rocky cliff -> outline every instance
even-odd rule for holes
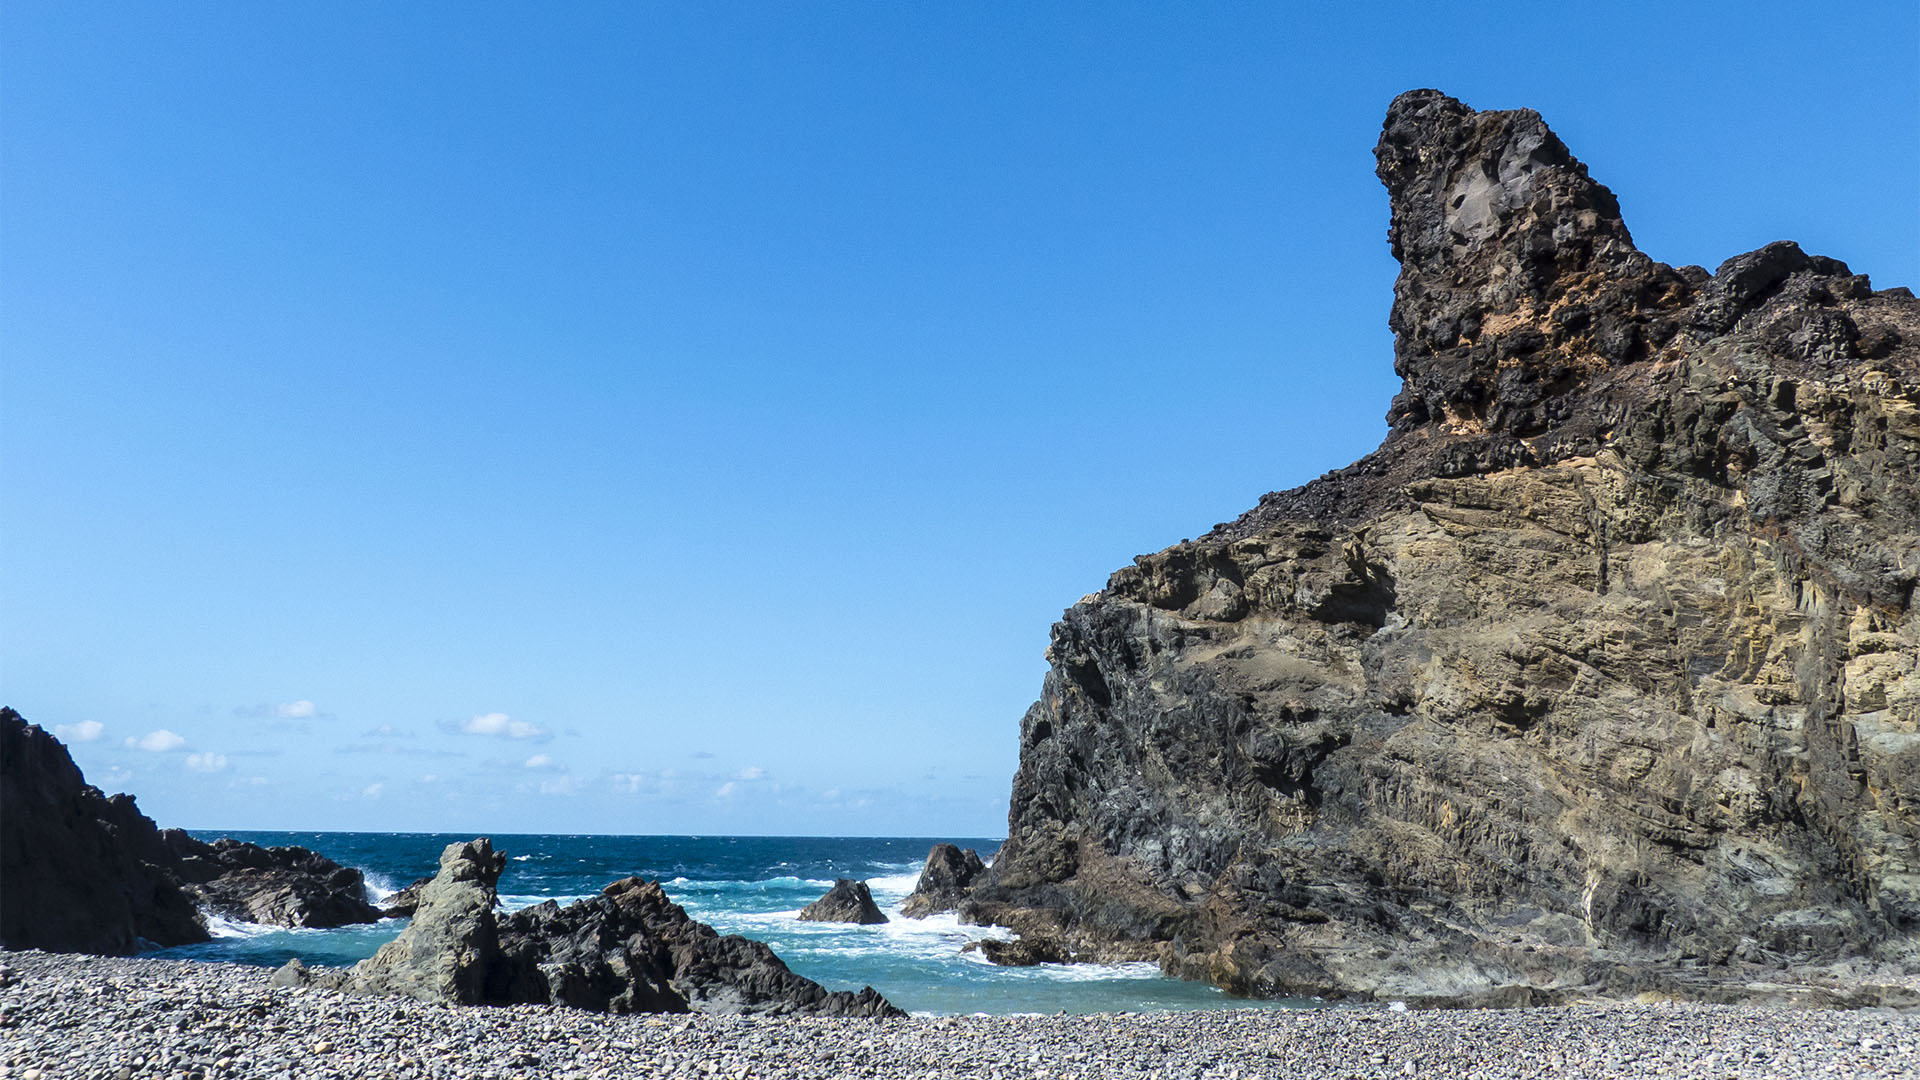
[[[362,874],[299,846],[268,848],[223,837],[209,845],[177,829],[160,830],[126,794],[107,796],[87,782],[60,741],[10,708],[0,707],[0,948],[124,954],[143,948],[208,941],[202,910],[248,921],[295,927],[330,927],[377,920],[382,913],[366,901]]]
[[[962,909],[967,918],[1015,927],[1066,955],[1157,958],[1170,971],[1251,995],[1318,994],[1447,1002],[1527,1001],[1651,990],[1712,998],[1890,999],[1920,971],[1920,637],[1913,592],[1920,565],[1920,306],[1906,289],[1877,290],[1843,264],[1778,242],[1707,270],[1663,265],[1636,250],[1616,201],[1532,111],[1481,112],[1425,89],[1394,100],[1375,151],[1400,269],[1390,317],[1401,389],[1379,450],[1302,488],[1271,494],[1239,519],[1125,567],[1054,625],[1041,697],[1023,719],[1006,846]]]

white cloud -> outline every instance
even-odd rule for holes
[[[840,787],[833,787],[821,793],[821,798],[825,801],[831,802],[839,799],[842,793]]]
[[[737,783],[734,781],[728,781],[715,791],[715,797],[724,799],[732,797],[737,792]]]
[[[194,753],[188,755],[185,761],[185,767],[191,771],[213,773],[224,770],[228,765],[228,759],[225,755],[212,753]]]
[[[430,773],[422,775],[419,779],[419,783],[426,784],[430,784],[434,783],[439,779],[437,774]]]
[[[302,719],[315,717],[318,713],[317,708],[313,702],[304,699],[292,702],[274,705],[274,713],[277,717],[285,719]]]
[[[55,725],[54,732],[57,737],[66,742],[73,743],[93,742],[101,738],[105,727],[99,721],[87,720],[70,725],[64,724]]]
[[[579,782],[571,776],[560,776],[540,781],[539,790],[541,794],[568,796],[576,793],[580,788]]]
[[[101,782],[107,784],[117,784],[132,778],[133,773],[129,770],[116,765],[109,767],[105,774],[101,776]]]
[[[754,765],[746,768],[735,774],[735,779],[749,782],[764,779],[769,774],[762,766]]]
[[[376,799],[380,797],[384,787],[384,783],[376,782],[365,787],[362,792],[363,798],[370,799]]]
[[[553,760],[549,755],[543,753],[530,756],[524,763],[524,768],[532,770],[551,769],[555,767]]]
[[[187,745],[187,741],[183,736],[166,729],[159,729],[137,739],[128,737],[123,744],[129,748],[135,748],[153,752],[166,752],[180,749]]]
[[[543,739],[549,737],[549,732],[538,724],[521,720],[513,720],[508,714],[497,712],[477,715],[454,725],[454,730],[463,734],[519,739]]]

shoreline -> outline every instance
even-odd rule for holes
[[[589,1013],[555,1006],[464,1007],[273,986],[267,969],[231,963],[30,952],[0,953],[0,1078],[120,1076],[252,1077],[257,1076],[527,1077],[699,1076],[742,1077],[1407,1077],[1851,1076],[1920,1077],[1920,1015],[1876,1009],[1842,1011],[1718,1005],[1606,1003],[1499,1010],[1403,1011],[1381,1006],[1048,1016],[957,1016],[878,1020]]]

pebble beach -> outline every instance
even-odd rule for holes
[[[272,986],[266,969],[232,964],[22,952],[0,955],[0,1078],[30,1080],[64,1077],[437,1077],[494,1080],[576,1077],[800,1078],[1263,1077],[1920,1077],[1920,1015],[1877,1010],[1834,1011],[1670,1004],[1605,1004],[1511,1010],[1406,1011],[1385,1007],[1064,1016],[924,1017],[893,1021],[697,1016],[609,1016],[550,1006],[460,1007]]]

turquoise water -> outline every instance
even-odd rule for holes
[[[1006,932],[959,924],[952,914],[917,920],[900,917],[897,906],[912,889],[930,846],[944,839],[991,856],[999,841],[979,838],[643,837],[576,835],[494,835],[493,844],[509,858],[498,888],[504,908],[515,909],[551,899],[564,903],[598,893],[606,884],[630,874],[657,880],[690,915],[720,930],[765,941],[796,971],[835,990],[872,985],[903,1009],[922,1014],[1101,1012],[1304,1006],[1305,1002],[1247,1002],[1202,984],[1166,979],[1154,965],[1044,965],[1033,968],[1000,968],[961,950],[970,941]],[[287,930],[220,922],[214,942],[162,951],[161,955],[277,966],[298,955],[307,964],[346,965],[370,955],[404,927],[404,919],[332,930]],[[376,899],[433,872],[444,846],[473,837],[445,834],[243,832],[226,834],[263,845],[299,844],[364,871]],[[798,921],[797,910],[821,895],[837,876],[866,880],[890,923],[870,927]]]

